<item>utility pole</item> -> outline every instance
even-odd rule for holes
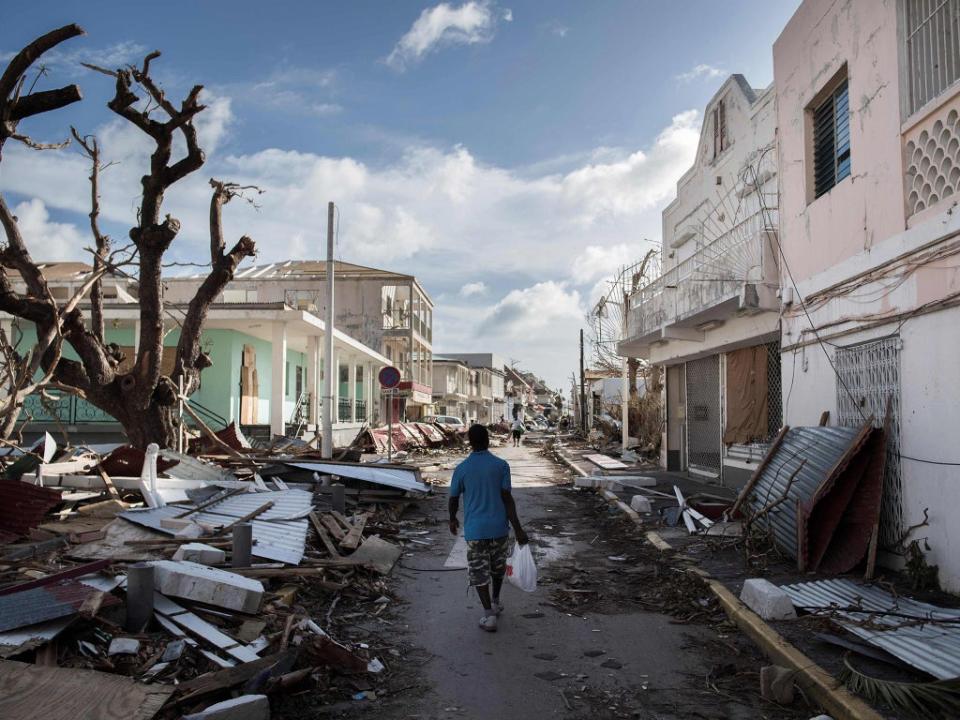
[[[322,414],[322,435],[321,456],[325,459],[332,459],[333,455],[333,432],[332,434],[335,372],[334,345],[334,276],[335,272],[334,257],[334,203],[329,201],[328,207],[326,279],[327,301],[325,330],[324,375],[324,384]]]
[[[622,399],[621,414],[622,431],[621,435],[622,445],[622,453],[626,453],[629,440],[629,413],[631,389],[629,379],[629,359],[625,354],[622,358],[622,380],[621,391],[623,395]],[[629,297],[624,284],[622,295],[621,313],[622,317],[621,342],[625,342],[627,338],[628,326]],[[624,272],[621,273],[621,278],[625,280]]]
[[[584,367],[584,331],[581,327],[579,335],[580,353],[579,371],[580,369],[580,401],[581,429],[584,436],[587,436],[588,430],[586,400],[585,374]]]

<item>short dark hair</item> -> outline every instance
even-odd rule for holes
[[[490,441],[489,433],[486,427],[480,424],[473,424],[468,431],[468,439],[473,450],[477,451],[488,450]]]

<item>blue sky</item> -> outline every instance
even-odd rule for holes
[[[222,3],[169,1],[162,10],[129,2],[21,3],[5,8],[0,31],[0,58],[50,28],[77,21],[89,35],[62,45],[40,86],[78,82],[86,98],[80,104],[21,126],[39,140],[65,137],[70,124],[98,135],[114,165],[103,177],[106,226],[117,239],[127,236],[147,145],[104,107],[112,92],[110,79],[79,67],[82,59],[115,66],[136,61],[152,48],[164,51],[155,68],[169,94],[180,97],[193,83],[203,83],[209,107],[199,123],[208,165],[170,194],[167,209],[185,223],[172,252],[179,260],[203,259],[208,177],[255,182],[266,189],[258,209],[232,204],[227,211],[227,234],[250,233],[260,246],[258,262],[320,255],[326,200],[337,201],[341,214],[339,253],[343,259],[417,274],[436,302],[435,351],[491,351],[517,359],[555,385],[565,384],[576,363],[575,337],[584,312],[604,277],[660,239],[660,211],[672,197],[673,184],[691,162],[699,131],[701,109],[730,72],[742,72],[755,87],[772,80],[771,44],[797,5],[797,0],[758,2],[478,2]],[[0,171],[0,186],[19,213],[35,256],[49,259],[82,258],[85,244],[86,170],[75,150],[41,154],[8,146]]]

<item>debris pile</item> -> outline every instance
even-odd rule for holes
[[[407,543],[415,540],[417,522],[401,516],[430,492],[416,466],[376,462],[356,463],[318,459],[314,449],[287,445],[282,451],[250,448],[237,433],[228,434],[201,455],[185,455],[151,446],[144,452],[126,446],[58,449],[50,436],[33,448],[4,455],[0,494],[0,686],[29,689],[0,697],[0,717],[36,716],[38,699],[54,688],[43,717],[70,720],[87,716],[115,697],[122,715],[135,718],[209,716],[235,710],[251,717],[269,717],[270,698],[313,687],[329,703],[376,696],[378,685],[389,680],[391,659],[401,654],[384,643],[371,644],[372,628],[393,601],[387,578]],[[70,692],[70,702],[55,701]]]

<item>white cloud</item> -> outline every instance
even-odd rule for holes
[[[89,261],[92,256],[83,249],[93,244],[92,237],[84,234],[74,224],[53,222],[45,204],[40,200],[35,198],[18,204],[12,209],[17,218],[20,231],[34,259],[38,261],[57,261],[74,260]]]
[[[609,277],[622,267],[630,265],[638,261],[655,244],[647,240],[637,242],[624,242],[606,246],[594,245],[586,246],[571,262],[570,277],[579,284],[586,284]]]
[[[569,32],[569,28],[558,21],[558,20],[553,19],[540,26],[552,34],[562,39],[566,37]]]
[[[515,340],[527,339],[532,335],[540,335],[545,329],[553,333],[557,328],[557,323],[579,322],[583,315],[578,290],[568,290],[566,283],[551,280],[538,283],[530,287],[512,290],[494,306],[480,324],[479,329],[480,334],[493,335]]]
[[[466,283],[460,290],[460,295],[465,298],[480,295],[485,295],[488,291],[488,287],[484,282],[480,281]]]
[[[606,148],[560,164],[514,169],[482,163],[465,147],[413,146],[393,161],[375,166],[350,157],[334,157],[273,147],[246,154],[227,154],[221,149],[229,137],[235,98],[214,96],[198,122],[207,160],[203,168],[169,190],[164,210],[182,221],[181,233],[171,248],[171,259],[202,261],[208,254],[209,177],[257,185],[267,192],[257,198],[259,209],[236,201],[223,211],[227,242],[247,233],[258,243],[258,262],[320,257],[325,234],[327,200],[334,200],[340,209],[339,254],[344,260],[416,274],[430,293],[448,295],[436,308],[438,347],[451,351],[490,351],[519,358],[557,383],[573,365],[576,332],[601,280],[624,264],[638,260],[648,246],[641,239],[660,237],[660,211],[673,195],[676,181],[692,162],[699,136],[697,112],[678,113],[650,144],[630,150]],[[35,199],[27,208],[45,219],[24,236],[38,260],[64,256],[90,243],[38,211],[47,207],[74,213],[75,226],[84,228],[89,207],[88,164],[76,150],[39,153],[8,143],[0,176],[0,189]],[[106,161],[117,161],[102,176],[102,215],[108,231],[121,242],[136,218],[141,176],[148,164],[151,142],[126,122],[114,118],[96,130]]]
[[[727,74],[725,70],[708,64],[698,64],[686,72],[676,75],[675,79],[685,83],[688,83],[698,79],[712,79],[725,76]]]
[[[513,14],[512,9],[507,8],[502,12],[502,17],[505,22],[513,22]]]
[[[444,2],[423,10],[408,32],[401,38],[385,60],[386,64],[397,70],[403,70],[437,48],[452,45],[466,45],[489,42],[493,38],[496,22],[492,3],[472,0],[456,7]],[[508,10],[503,15],[503,19],[508,22],[512,20],[512,12]]]

